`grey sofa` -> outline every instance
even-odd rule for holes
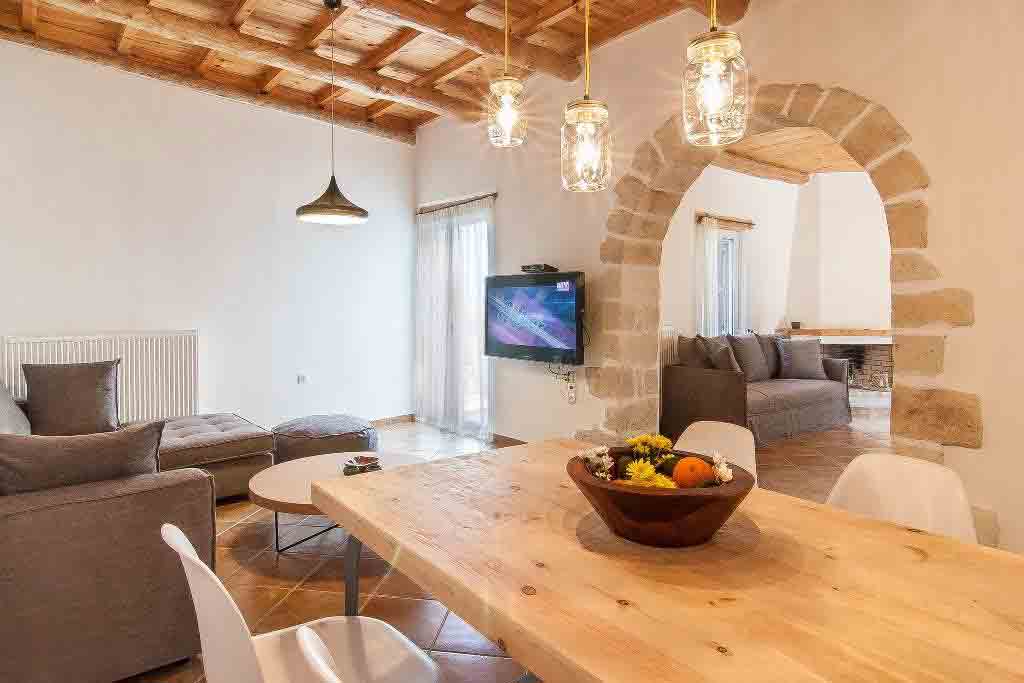
[[[772,368],[770,378],[759,381],[749,381],[743,370],[711,368],[711,361],[690,351],[680,351],[678,363],[663,368],[661,432],[674,441],[693,422],[707,420],[728,422],[749,427],[758,443],[789,437],[802,433],[822,430],[849,423],[851,419],[848,384],[848,361],[822,357],[822,363],[827,379],[780,379],[778,358],[769,359],[768,364]],[[679,341],[680,349],[692,341],[682,336]],[[771,353],[774,347],[765,343],[766,352]]]
[[[201,650],[197,624],[187,583],[176,555],[163,543],[159,531],[164,521],[175,524],[187,534],[203,561],[213,567],[215,530],[213,478],[203,470],[188,468],[4,496],[0,496],[0,634],[4,654],[0,659],[0,681],[27,683],[108,683],[192,656]]]

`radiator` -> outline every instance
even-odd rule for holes
[[[198,386],[198,331],[120,332],[58,337],[0,336],[0,377],[16,398],[25,399],[27,386],[20,366],[24,363],[74,363],[121,359],[118,376],[119,419],[122,423],[195,414]]]

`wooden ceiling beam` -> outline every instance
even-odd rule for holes
[[[546,5],[533,13],[513,22],[509,30],[512,35],[525,39],[564,19],[581,9],[580,0],[553,0]],[[466,69],[481,57],[476,51],[464,50],[413,81],[413,84],[421,86],[431,86],[449,79]],[[367,108],[368,115],[373,118],[381,115],[393,106],[393,102],[379,101],[370,104]]]
[[[447,12],[423,0],[349,0],[350,4],[360,7],[364,11],[393,17],[397,23],[459,44],[479,54],[502,57],[504,53],[504,35],[502,31],[485,24],[471,20],[461,14]],[[510,41],[510,61],[524,68],[545,73],[566,81],[573,81],[581,74],[581,66],[577,58],[565,56],[546,48],[530,44],[525,40],[516,38]]]
[[[38,6],[36,0],[22,0],[20,6],[20,24],[23,30],[31,33],[35,33],[38,19]]]
[[[804,185],[809,181],[809,174],[799,171],[767,163],[744,157],[726,150],[712,161],[712,165],[725,169],[761,178],[781,181],[792,184]]]
[[[329,36],[332,27],[336,30],[360,11],[356,8],[348,6],[336,14],[328,11],[323,12],[308,32],[296,43],[296,47],[303,48],[314,48]],[[270,69],[261,83],[261,92],[269,93],[280,84],[287,72],[281,69]]]
[[[264,41],[241,33],[236,29],[209,23],[145,5],[134,0],[47,0],[50,4],[77,14],[122,24],[171,40],[207,48],[240,59],[281,69],[315,80],[330,83],[332,76],[332,62],[313,53]],[[343,86],[371,97],[403,103],[421,109],[473,121],[480,120],[480,106],[444,94],[432,89],[413,85],[399,80],[379,75],[374,71],[342,64],[333,64],[334,80]]]
[[[115,40],[115,50],[122,55],[129,55],[134,44],[134,32],[130,27],[122,25]]]
[[[619,37],[633,32],[686,9],[692,9],[707,17],[708,12],[706,0],[665,0],[630,14],[620,21],[608,26],[605,30],[593,32],[591,36],[591,50],[595,49]],[[744,16],[749,8],[750,0],[718,0],[718,11],[719,21],[722,26],[733,24]],[[583,39],[581,38],[576,51],[582,55],[583,47]]]
[[[231,8],[226,12],[227,24],[237,27],[241,27],[257,7],[258,0],[236,0]]]
[[[390,38],[382,43],[375,49],[367,53],[357,62],[357,66],[364,68],[378,70],[391,59],[406,45],[421,34],[414,29],[402,28]],[[329,87],[317,95],[318,102],[322,107],[332,100],[343,95],[347,90],[343,88],[333,88]]]
[[[266,108],[323,122],[330,122],[330,114],[312,105],[262,95],[256,91],[214,82],[200,77],[192,73],[151,65],[134,58],[114,53],[103,54],[64,44],[25,32],[0,27],[0,40],[21,44],[52,53],[60,54],[80,60],[169,83],[254,106]],[[360,107],[347,114],[336,114],[336,123],[338,127],[362,132],[407,144],[415,144],[415,135],[410,129],[396,125],[386,125],[369,121]]]

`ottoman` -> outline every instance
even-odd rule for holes
[[[273,464],[273,435],[265,429],[235,414],[218,413],[173,418],[166,420],[159,451],[159,464],[162,471],[191,467],[198,467],[210,473],[214,479],[216,498],[248,494],[248,480],[258,472]]]
[[[303,417],[284,422],[273,428],[273,440],[276,464],[308,456],[338,452],[376,451],[378,439],[376,430],[369,422],[353,416],[341,414],[328,414]]]

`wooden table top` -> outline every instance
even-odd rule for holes
[[[393,452],[373,452],[367,451],[324,454],[296,459],[275,465],[261,471],[251,478],[249,484],[249,496],[252,502],[266,509],[296,514],[319,515],[320,511],[311,501],[311,481],[347,478],[343,474],[344,463],[356,455],[365,454],[379,457],[381,466],[386,469],[397,466],[425,462],[423,458],[405,453]]]
[[[610,533],[566,475],[565,464],[586,443],[555,440],[313,484],[313,504],[416,581],[541,678],[552,683],[586,682],[771,681],[993,681],[1024,679],[1024,557],[855,516],[833,508],[756,488],[712,541],[698,548],[660,549],[633,544]]]

